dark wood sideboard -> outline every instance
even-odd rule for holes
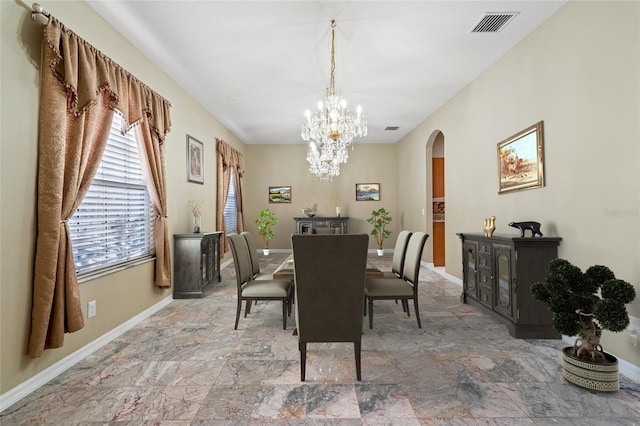
[[[513,337],[537,339],[560,338],[560,334],[554,330],[551,324],[552,314],[544,303],[534,300],[530,292],[531,285],[537,281],[543,281],[549,269],[549,262],[557,257],[557,248],[563,238],[555,237],[522,237],[507,235],[497,235],[486,237],[479,233],[458,233],[462,243],[463,283],[463,291],[461,295],[461,301],[478,307],[505,324]]]
[[[179,234],[174,234],[174,262],[173,295],[174,299],[203,297],[204,288],[215,280],[221,281],[220,268],[220,240],[223,232]]]
[[[349,217],[317,217],[294,217],[296,228],[295,232],[298,234],[309,233],[311,228],[339,228],[341,234],[347,234],[348,232],[347,226]]]

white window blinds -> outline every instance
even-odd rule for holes
[[[142,173],[136,140],[132,129],[125,135],[120,135],[120,116],[115,113],[109,138],[100,166],[89,190],[78,209],[68,223],[70,232],[76,269],[78,273],[93,271],[118,265],[155,254],[155,247],[153,243],[155,218]]]
[[[234,170],[232,170],[229,187],[227,199],[224,210],[225,226],[227,233],[238,232],[237,225],[237,213],[236,190],[235,175]]]

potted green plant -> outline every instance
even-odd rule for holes
[[[378,248],[377,252],[380,257],[384,254],[383,245],[384,239],[388,238],[391,234],[390,230],[386,229],[386,226],[393,220],[389,212],[385,208],[381,208],[377,210],[373,210],[370,217],[366,220],[369,224],[373,225],[373,229],[370,233],[376,240]]]
[[[264,243],[264,247],[263,251],[265,255],[269,255],[269,243],[271,239],[275,236],[275,233],[271,227],[278,223],[278,219],[273,212],[268,209],[265,209],[260,212],[259,217],[254,221],[258,226],[258,233],[262,238]]]
[[[563,376],[570,382],[589,389],[603,391],[617,391],[619,387],[617,358],[604,351],[600,343],[600,339],[603,329],[615,332],[623,331],[629,324],[629,317],[625,305],[632,302],[636,295],[634,287],[627,282],[616,278],[614,274],[608,267],[600,265],[591,266],[584,273],[565,259],[553,259],[549,265],[549,271],[544,281],[534,283],[531,288],[533,298],[545,303],[553,314],[552,324],[555,330],[566,336],[577,336],[573,346],[563,349]]]

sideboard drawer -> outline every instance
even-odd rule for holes
[[[482,304],[487,306],[488,307],[493,308],[493,294],[492,287],[490,286],[481,284],[478,288],[479,290],[479,300]]]
[[[491,249],[491,243],[481,241],[481,242],[478,243],[479,250],[478,248],[480,254],[485,254],[490,255],[492,250]]]
[[[479,269],[479,284],[482,285],[489,286],[493,286],[493,282],[492,271],[490,270],[485,270]]]
[[[492,258],[490,254],[480,254],[478,257],[478,263],[480,267],[482,267],[490,269],[492,266],[491,267],[492,262]]]

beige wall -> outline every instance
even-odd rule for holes
[[[396,208],[398,179],[395,144],[355,144],[353,150],[349,149],[349,161],[341,167],[341,175],[331,182],[323,183],[309,172],[306,157],[306,144],[301,141],[294,145],[246,145],[245,161],[249,166],[243,181],[244,189],[245,226],[247,230],[253,233],[258,239],[257,228],[254,221],[261,209],[270,208],[280,220],[275,228],[276,236],[270,243],[270,249],[291,249],[290,236],[295,230],[295,223],[292,217],[300,217],[302,208],[315,205],[317,216],[335,216],[337,201],[341,206],[341,215],[349,218],[348,229],[349,233],[370,233],[371,227],[366,221],[373,210],[383,207],[390,211],[393,220],[390,228],[394,235],[385,241],[384,248],[393,248],[397,232],[403,221]],[[355,201],[355,183],[381,183],[381,201]],[[292,204],[268,204],[268,186],[292,186]],[[375,239],[370,238],[369,249],[376,249]],[[262,243],[258,240],[260,248]]]
[[[67,336],[64,348],[46,351],[39,359],[30,359],[25,355],[29,336],[36,215],[37,130],[41,28],[31,20],[27,5],[16,1],[0,1],[1,37],[1,175],[0,316],[0,393],[4,393],[172,294],[170,290],[161,290],[153,286],[153,262],[81,284],[80,289],[83,310],[89,300],[97,300],[97,316],[86,321],[85,329]],[[244,150],[243,144],[162,72],[105,22],[84,2],[48,1],[44,7],[72,30],[172,102],[172,128],[167,137],[167,169],[170,234],[189,232],[191,225],[188,200],[203,200],[202,230],[215,230],[215,137],[221,137],[240,150]],[[205,185],[186,182],[186,133],[205,143]]]
[[[511,221],[534,220],[541,222],[544,235],[563,237],[558,254],[583,268],[596,264],[606,264],[620,277],[635,285],[638,296],[629,308],[632,315],[640,317],[640,109],[640,2],[575,2],[567,5],[401,141],[398,147],[398,164],[402,164],[404,176],[417,184],[417,200],[403,193],[399,194],[399,213],[404,215],[409,228],[417,228],[424,224],[416,206],[430,198],[430,183],[425,186],[425,176],[430,176],[427,145],[435,130],[443,131],[446,151],[446,271],[461,278],[461,251],[456,232],[482,232],[483,217],[496,215],[497,233],[515,233],[507,224]],[[540,120],[544,120],[546,184],[545,188],[497,195],[497,143]],[[627,332],[604,335],[605,349],[640,367],[640,353]]]

